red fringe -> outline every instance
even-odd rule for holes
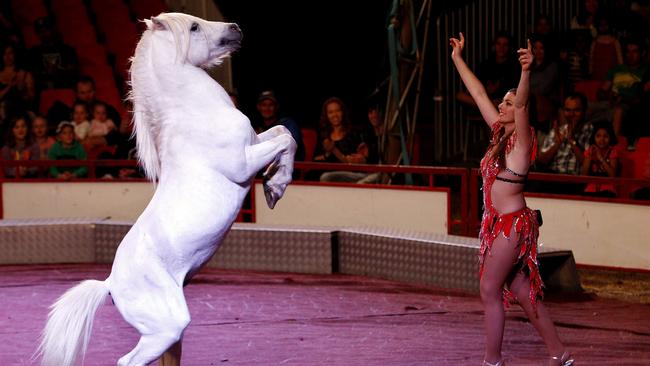
[[[482,278],[483,273],[485,257],[489,255],[494,241],[498,235],[502,235],[509,240],[513,231],[519,235],[519,252],[515,264],[521,264],[520,272],[527,268],[530,281],[530,290],[529,299],[536,312],[537,303],[543,296],[542,288],[543,284],[539,270],[537,259],[537,243],[539,232],[539,228],[535,212],[526,206],[521,210],[512,213],[500,215],[493,209],[486,208],[484,213],[479,237],[481,238],[480,257],[480,275]],[[503,289],[504,304],[507,308],[515,298],[509,290],[505,288]]]

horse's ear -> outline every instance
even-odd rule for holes
[[[165,30],[167,29],[165,25],[162,21],[155,17],[152,17],[150,21],[146,21],[146,23],[149,29],[156,30]]]

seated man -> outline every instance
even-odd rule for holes
[[[574,93],[565,99],[562,111],[564,118],[559,121],[555,121],[554,126],[541,144],[541,149],[537,161],[546,167],[550,172],[566,174],[578,175],[584,158],[584,150],[588,147],[588,143],[593,127],[591,123],[585,121],[585,114],[587,107],[587,99],[582,93]]]
[[[273,91],[264,91],[259,96],[257,102],[257,109],[261,118],[259,122],[254,125],[257,132],[260,133],[278,125],[282,125],[287,128],[290,132],[297,145],[297,148],[295,156],[295,161],[304,161],[305,151],[301,131],[298,125],[293,119],[285,117],[279,117],[278,113],[279,109],[278,101]]]

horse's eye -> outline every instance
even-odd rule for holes
[[[195,32],[199,30],[199,25],[197,23],[193,23],[191,26],[190,30],[193,32]]]

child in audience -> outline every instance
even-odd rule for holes
[[[5,141],[5,146],[2,147],[2,160],[15,161],[38,160],[40,156],[39,144],[35,143],[29,130],[29,120],[25,117],[18,117],[11,122],[7,131]],[[33,177],[37,175],[38,167],[32,167],[20,166],[18,167],[6,167],[4,171],[6,177]]]
[[[616,147],[617,139],[612,126],[608,121],[595,124],[589,143],[590,147],[584,151],[584,161],[582,167],[582,175],[609,177],[613,177],[617,176],[618,166],[618,155]],[[590,183],[585,189],[585,194],[594,196],[607,197],[616,197],[614,185],[606,184]]]
[[[73,106],[72,116],[72,121],[74,124],[74,130],[77,140],[83,142],[88,135],[90,128],[90,123],[88,120],[88,112],[86,104],[82,102],[76,102]]]
[[[49,160],[87,160],[87,155],[83,147],[75,138],[74,124],[70,122],[64,121],[57,126],[57,135],[58,141],[53,145],[48,154]],[[60,167],[52,166],[49,173],[55,178],[66,180],[85,176],[88,170],[86,166],[76,167]]]
[[[106,106],[104,103],[96,103],[93,110],[93,119],[90,124],[90,129],[88,135],[90,137],[104,137],[110,133],[111,131],[116,129],[114,122],[108,118]]]
[[[32,126],[32,131],[35,142],[39,145],[40,153],[40,157],[46,160],[49,150],[56,141],[53,137],[47,134],[48,130],[48,121],[43,117],[39,116],[34,119]]]

